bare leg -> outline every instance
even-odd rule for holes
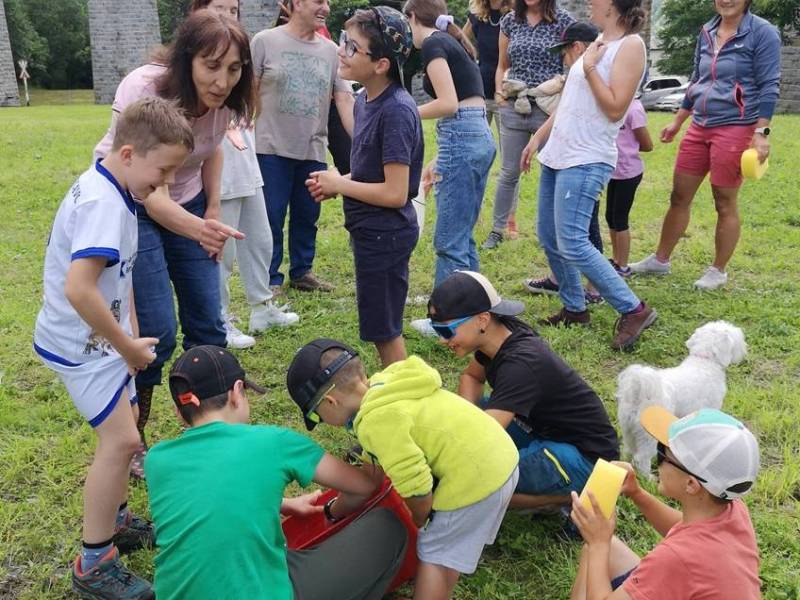
[[[129,465],[132,455],[139,445],[140,440],[132,410],[128,399],[127,390],[124,390],[115,407],[109,415],[95,430],[99,438],[94,460],[87,475],[84,488],[84,513],[83,540],[88,543],[100,543],[111,538],[114,532],[115,521],[118,508],[127,496]]]
[[[735,250],[740,234],[740,221],[737,204],[738,188],[724,188],[712,186],[712,190],[715,202],[715,207],[718,215],[715,236],[715,258],[713,264],[719,271],[724,272],[727,265]]]
[[[662,225],[661,235],[656,255],[658,259],[664,262],[668,261],[681,236],[686,232],[690,219],[690,208],[696,192],[705,177],[675,172],[673,179],[673,188],[670,199],[670,205]]]
[[[460,575],[457,571],[438,565],[422,562],[420,562],[415,581],[415,587],[414,600],[445,600],[449,599]]]
[[[621,231],[609,230],[612,247],[612,256],[615,263],[621,267],[625,267],[628,266],[630,247],[630,230]]]
[[[618,538],[614,536],[611,544],[608,569],[609,573],[609,581],[628,572],[637,566],[640,562],[640,558]],[[586,600],[587,595],[588,553],[586,545],[584,544],[581,551],[579,566],[574,584],[570,595],[571,600]]]
[[[380,357],[382,363],[382,367],[385,368],[391,364],[405,359],[407,356],[403,336],[399,336],[391,340],[384,342],[375,342],[375,345]]]
[[[521,509],[540,508],[548,506],[556,506],[567,505],[572,501],[570,495],[534,495],[514,493],[510,502],[509,508]]]

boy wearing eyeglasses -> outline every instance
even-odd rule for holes
[[[248,380],[236,358],[226,350],[215,346],[195,346],[178,358],[170,371],[169,385],[178,416],[188,427],[178,438],[160,442],[149,451],[145,460],[149,501],[157,535],[154,587],[159,600],[186,598],[199,599],[235,598],[282,600],[328,600],[332,598],[357,598],[375,600],[382,598],[404,559],[407,540],[406,529],[391,511],[379,507],[366,513],[317,546],[303,551],[288,550],[281,527],[281,515],[311,517],[324,511],[316,502],[320,491],[291,498],[284,497],[285,487],[293,481],[304,487],[313,482],[340,490],[340,515],[357,510],[378,486],[378,478],[329,455],[311,439],[289,430],[272,426],[250,425],[250,393],[264,394],[264,389]]]
[[[597,459],[615,460],[619,457],[618,438],[600,398],[579,375],[538,336],[529,325],[517,318],[525,308],[522,302],[503,300],[486,277],[476,272],[458,270],[435,288],[428,303],[428,314],[433,328],[443,342],[457,357],[473,356],[460,378],[458,393],[471,402],[479,405],[505,429],[520,452],[520,477],[510,507],[557,512],[569,503],[571,491],[581,491]],[[486,382],[492,388],[487,400],[484,395]]]
[[[702,598],[719,599],[755,600],[760,599],[759,558],[754,529],[746,506],[740,498],[751,490],[760,467],[758,442],[750,431],[738,420],[716,409],[703,409],[679,419],[660,406],[652,406],[643,411],[640,418],[642,426],[658,441],[658,492],[678,502],[681,510],[676,510],[639,487],[633,467],[626,463],[616,463],[629,471],[621,491],[630,498],[646,519],[664,538],[653,550],[641,559],[614,535],[615,518],[606,519],[594,501],[591,509],[584,508],[574,493],[572,517],[585,542],[571,596],[572,600],[598,599],[607,600],[685,600]]]
[[[375,344],[384,367],[407,356],[402,335],[403,313],[408,290],[410,256],[417,242],[419,231],[412,199],[417,193],[422,169],[424,141],[420,118],[414,100],[402,85],[401,70],[412,49],[411,32],[406,18],[396,10],[382,6],[357,11],[346,23],[341,35],[339,53],[339,77],[360,82],[365,90],[356,99],[354,113],[355,120],[350,175],[344,177],[335,170],[312,172],[306,183],[313,198],[318,202],[341,194],[344,198],[345,229],[349,230],[355,265],[356,293],[361,339]]]
[[[291,363],[287,376],[289,393],[302,412],[309,431],[321,422],[348,428],[357,436],[367,460],[382,467],[409,509],[418,528],[417,553],[420,563],[416,578],[414,598],[418,600],[448,599],[461,573],[474,573],[484,546],[494,542],[518,477],[518,453],[513,443],[497,423],[477,407],[443,389],[440,374],[415,355],[395,363],[368,379],[357,351],[344,343],[329,339],[317,339],[300,349]],[[348,508],[347,498],[340,496],[326,504],[325,515],[330,520],[337,520]]]

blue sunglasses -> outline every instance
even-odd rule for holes
[[[457,328],[474,317],[474,315],[472,315],[446,323],[442,323],[431,321],[431,326],[438,336],[446,340],[452,339],[457,333]]]

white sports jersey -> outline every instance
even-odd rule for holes
[[[96,334],[80,316],[65,297],[64,288],[66,276],[71,263],[75,259],[91,257],[105,257],[107,263],[97,282],[97,286],[109,309],[125,331],[131,334],[130,301],[132,290],[132,271],[138,247],[138,236],[136,210],[132,197],[99,162],[81,175],[65,196],[56,215],[46,250],[44,273],[44,303],[38,315],[34,335],[34,348],[43,358],[67,366],[76,366],[117,352],[108,341]]]

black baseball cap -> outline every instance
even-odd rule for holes
[[[323,395],[330,390],[329,381],[347,363],[358,356],[358,352],[343,342],[326,338],[318,338],[307,344],[297,351],[289,367],[287,374],[287,388],[292,399],[298,406],[303,414],[306,427],[309,431],[313,430],[317,423],[306,416],[318,405]],[[341,349],[343,353],[323,369],[319,366],[322,354],[331,349]]]
[[[246,388],[261,394],[267,392],[264,388],[246,379],[246,373],[234,355],[223,348],[211,345],[202,345],[190,348],[177,359],[170,370],[169,379],[169,386],[174,402],[179,406],[190,404],[200,405],[202,400],[227,393],[234,385],[237,380],[242,380]]]
[[[523,312],[525,308],[524,303],[517,301],[503,300],[486,277],[479,273],[470,271],[456,271],[435,288],[428,302],[428,316],[432,321],[443,322],[487,312],[503,316],[515,316]]]
[[[599,34],[599,30],[592,24],[587,22],[575,22],[568,26],[562,33],[559,42],[554,45],[549,47],[548,50],[553,53],[558,53],[566,46],[576,42],[581,42],[590,43],[596,40]]]

